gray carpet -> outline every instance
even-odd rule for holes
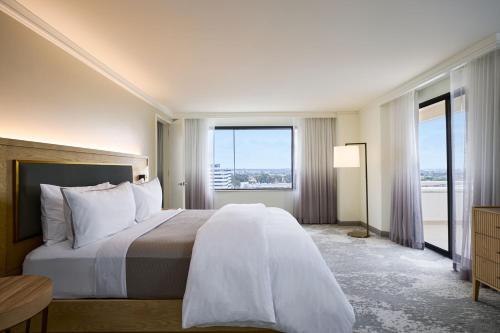
[[[353,239],[345,234],[354,228],[328,225],[315,225],[304,227],[311,234],[352,305],[356,315],[355,332],[500,332],[500,293],[486,288],[481,288],[479,302],[473,302],[471,298],[471,283],[460,280],[452,268],[452,261],[428,249],[423,251],[405,248],[391,242],[387,239],[374,236],[368,239]]]

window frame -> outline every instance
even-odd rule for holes
[[[454,212],[453,199],[453,192],[450,187],[453,183],[453,168],[452,145],[451,120],[451,93],[449,92],[419,103],[418,107],[419,113],[422,108],[444,101],[445,103],[446,142],[447,176],[447,183],[448,227],[448,250],[439,247],[433,244],[426,242],[424,238],[425,247],[430,249],[448,258],[452,258],[453,234],[454,236],[452,218]],[[455,92],[453,95],[456,97],[460,96],[461,92]],[[455,95],[455,93],[459,94]]]
[[[250,192],[257,191],[293,191],[295,188],[295,169],[294,162],[295,145],[294,130],[294,126],[289,125],[285,126],[278,126],[273,125],[269,126],[215,126],[213,131],[222,130],[230,130],[234,131],[239,130],[265,130],[282,129],[286,129],[290,130],[291,138],[291,145],[290,149],[291,159],[291,178],[292,180],[290,188],[280,188],[276,187],[266,188],[253,188],[235,189],[237,188],[229,189],[214,189],[214,191],[219,192],[237,192],[246,191]],[[235,160],[235,155],[236,149],[233,135],[233,157]],[[233,175],[234,175],[236,168],[234,162],[233,169]],[[215,140],[214,142],[213,151],[215,157]]]

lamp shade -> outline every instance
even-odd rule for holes
[[[347,146],[334,146],[334,168],[356,167],[360,167],[359,146],[353,145]]]

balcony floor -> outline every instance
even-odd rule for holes
[[[448,250],[448,221],[423,221],[424,235],[424,239],[426,242],[443,249]]]

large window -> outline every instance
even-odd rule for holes
[[[214,148],[213,183],[215,190],[264,189],[293,189],[293,127],[215,127]]]

